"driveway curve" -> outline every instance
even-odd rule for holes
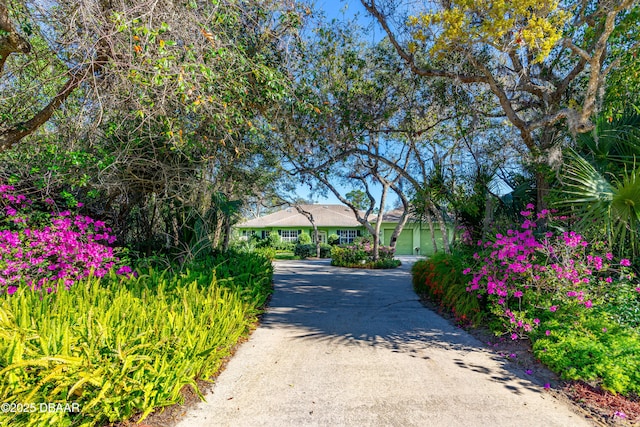
[[[242,344],[204,401],[188,411],[178,427],[220,426],[561,426],[588,426],[592,424],[521,373],[510,371],[499,358],[484,349],[480,342],[421,305],[412,289],[409,262],[395,270],[357,270],[333,267],[325,260],[281,261],[276,263],[275,292],[261,324],[246,343]]]

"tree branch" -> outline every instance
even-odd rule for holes
[[[0,4],[0,76],[3,74],[4,66],[7,59],[12,53],[21,53],[26,54],[31,51],[31,46],[28,41],[19,34],[15,29],[10,19],[7,7],[3,0]]]
[[[53,114],[79,85],[84,79],[77,74],[72,74],[65,83],[58,91],[55,97],[44,107],[33,116],[30,120],[13,125],[7,129],[0,133],[0,153],[10,149],[16,143],[26,136],[31,134],[50,119]]]
[[[413,54],[408,53],[400,44],[390,27],[385,16],[380,11],[375,4],[375,0],[360,0],[365,8],[371,15],[375,17],[386,33],[391,43],[400,56],[410,68],[412,72],[420,76],[427,77],[443,77],[464,83],[487,83],[486,78],[479,76],[465,75],[442,70],[429,69],[418,66],[415,61]]]

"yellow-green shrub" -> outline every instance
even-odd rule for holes
[[[135,279],[125,280],[113,276],[101,279],[86,278],[68,290],[50,294],[31,291],[24,286],[13,295],[0,297],[0,401],[10,403],[78,403],[80,413],[56,412],[10,413],[0,414],[0,424],[16,426],[54,425],[59,426],[93,425],[127,419],[137,413],[148,414],[155,408],[180,402],[182,388],[188,384],[199,393],[195,380],[209,378],[216,373],[240,337],[247,334],[270,290],[271,269],[261,275],[231,276],[218,281],[210,269],[173,275],[151,271]]]

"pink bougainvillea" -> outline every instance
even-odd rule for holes
[[[110,234],[111,230],[104,223],[82,215],[75,215],[68,211],[52,213],[45,220],[39,219],[40,226],[36,226],[32,220],[30,206],[32,202],[23,195],[17,194],[12,186],[0,185],[0,204],[3,208],[0,212],[0,293],[14,294],[19,286],[25,284],[37,289],[53,290],[59,283],[63,283],[67,289],[78,280],[91,274],[101,278],[119,262],[109,245],[114,243],[115,237]],[[118,274],[130,274],[132,270],[128,266],[119,267]]]
[[[485,299],[491,312],[504,319],[504,332],[514,339],[522,338],[539,325],[541,321],[535,316],[544,312],[555,314],[563,308],[570,306],[589,310],[596,304],[601,293],[616,282],[633,280],[634,276],[630,269],[631,263],[628,259],[622,259],[616,264],[611,253],[600,254],[583,236],[573,231],[564,232],[556,236],[550,232],[535,234],[536,222],[531,220],[533,206],[528,205],[526,211],[521,212],[524,220],[519,229],[510,229],[504,234],[497,234],[494,241],[478,242],[478,246],[485,249],[485,253],[476,253],[473,258],[479,262],[475,267],[464,269],[464,273],[472,276],[467,289]],[[550,211],[543,211],[537,214],[538,219],[548,217]]]

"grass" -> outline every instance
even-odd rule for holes
[[[292,251],[285,251],[280,250],[276,251],[275,259],[282,260],[296,260],[300,259],[299,257],[295,255]]]

